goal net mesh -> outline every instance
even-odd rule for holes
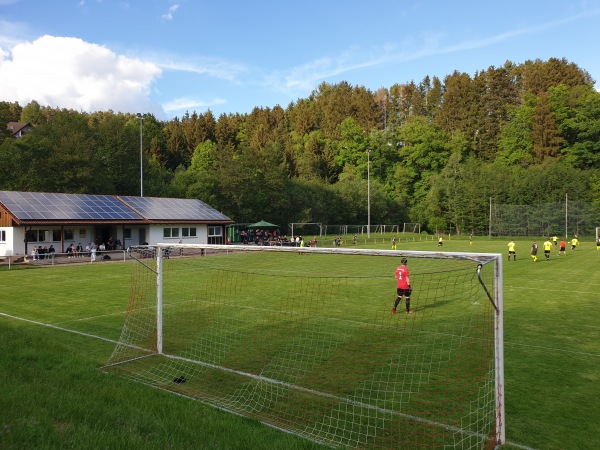
[[[138,262],[133,263],[130,301],[120,340],[104,369],[152,386],[181,394],[333,447],[409,448],[486,448],[498,441],[495,336],[497,321],[495,285],[497,281],[493,259],[482,255],[465,257],[385,250],[377,252],[324,249],[260,248],[253,246],[174,246],[178,248],[144,247],[130,250]],[[396,294],[395,268],[400,264],[400,255],[407,256],[413,290],[410,304],[415,314],[405,314],[402,302],[396,315],[391,313]]]

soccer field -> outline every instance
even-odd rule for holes
[[[0,385],[0,418],[3,428],[0,438],[0,447],[29,448],[94,447],[127,448],[322,448],[318,444],[262,425],[256,421],[224,412],[188,398],[167,393],[99,369],[109,360],[121,334],[130,292],[131,263],[113,262],[107,264],[1,271],[2,287],[0,295],[0,374],[5,382]],[[507,448],[566,449],[586,449],[599,447],[600,409],[594,400],[599,397],[600,355],[600,314],[593,304],[600,286],[600,253],[591,242],[583,242],[577,250],[559,258],[553,251],[550,261],[533,262],[528,254],[531,241],[517,241],[517,261],[504,262],[505,395]],[[506,253],[508,240],[492,241],[480,238],[470,247],[468,240],[445,240],[444,251],[453,251]],[[344,315],[373,314],[358,303],[348,302],[330,322],[332,343],[347,333],[350,325],[344,322]],[[395,290],[380,279],[371,289],[374,304],[391,306]],[[437,250],[435,241],[399,243],[399,250]],[[247,308],[231,308],[231,323],[252,322],[252,311]],[[366,296],[349,284],[341,288],[348,298]],[[454,314],[450,304],[435,309],[441,320]],[[341,372],[341,381],[348,389],[353,388],[351,378]],[[371,353],[383,358],[387,349],[370,348]],[[240,363],[249,367],[256,362],[249,357]],[[268,299],[259,299],[255,306],[264,307]],[[335,371],[335,367],[319,367],[321,371]],[[292,255],[308,259],[314,255]],[[215,337],[225,330],[214,330]]]

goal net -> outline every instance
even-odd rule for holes
[[[130,301],[119,341],[103,369],[167,391],[190,397],[227,411],[257,419],[262,423],[332,447],[489,449],[504,442],[501,254],[416,252],[412,251],[209,245],[161,245],[130,248],[133,259]],[[399,305],[397,314],[391,313],[396,295],[395,269],[406,256],[410,273],[412,315]]]

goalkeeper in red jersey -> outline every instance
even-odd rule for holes
[[[401,265],[397,268],[395,272],[395,276],[397,280],[397,297],[395,301],[394,306],[392,310],[393,314],[396,314],[396,310],[398,305],[404,296],[405,301],[406,311],[407,314],[412,314],[413,312],[410,308],[410,297],[412,290],[410,283],[409,272],[407,266],[407,259],[403,258],[401,261]]]

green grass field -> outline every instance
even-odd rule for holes
[[[223,448],[326,448],[312,442],[265,426],[254,420],[227,413],[188,398],[167,393],[100,370],[113,352],[121,332],[129,299],[131,263],[113,262],[105,264],[47,268],[0,270],[0,423],[0,448],[204,448],[208,449]],[[517,242],[517,261],[504,261],[505,390],[507,448],[562,449],[591,449],[600,447],[600,408],[596,400],[600,395],[600,312],[593,306],[600,283],[600,253],[590,241],[584,240],[577,250],[559,258],[553,250],[550,261],[533,262],[528,254],[531,240]],[[507,240],[476,239],[473,246],[466,240],[445,240],[443,251],[456,251],[507,253]],[[417,250],[438,250],[436,241],[399,242],[398,249]],[[390,245],[381,242],[373,246],[387,249]]]

